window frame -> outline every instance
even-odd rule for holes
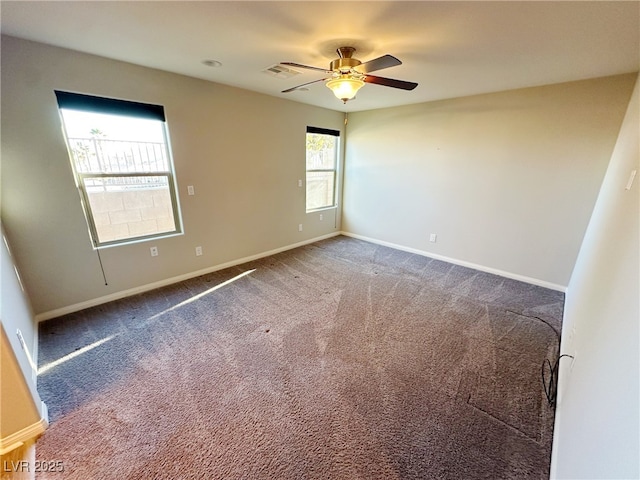
[[[55,90],[61,120],[64,139],[68,149],[68,154],[76,185],[79,191],[82,207],[87,223],[92,244],[94,249],[123,245],[179,235],[183,233],[182,221],[177,188],[174,163],[167,130],[167,125],[163,106],[97,96],[87,95]],[[167,170],[139,170],[123,172],[80,172],[77,163],[70,141],[62,112],[63,109],[82,111],[90,113],[115,115],[126,117],[162,121],[162,146],[163,152],[166,156]],[[173,217],[174,229],[156,233],[130,236],[113,240],[101,241],[97,229],[94,212],[91,206],[86,179],[106,179],[129,178],[134,177],[166,177]]]
[[[340,140],[340,131],[331,129],[311,126],[307,126],[305,136],[305,209],[306,213],[310,213],[328,209],[337,208],[338,196],[338,171],[341,145]],[[306,141],[309,134],[314,134],[325,135],[335,137],[336,144],[335,149],[335,155],[333,163],[333,168],[313,169],[307,168],[307,156]],[[308,208],[308,174],[317,172],[333,172],[333,182],[332,201],[330,205],[313,208]]]

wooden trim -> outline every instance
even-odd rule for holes
[[[42,434],[47,428],[49,424],[48,419],[48,410],[45,403],[41,401],[41,414],[42,416],[39,421],[26,427],[19,431],[0,439],[0,455],[4,455],[9,452],[21,446],[26,442]]]

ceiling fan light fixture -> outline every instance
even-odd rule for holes
[[[337,51],[339,57],[331,62],[328,69],[291,62],[280,62],[282,66],[319,71],[331,76],[315,80],[282,91],[281,93],[288,93],[317,82],[323,82],[333,92],[336,97],[345,103],[354,98],[359,90],[366,83],[370,83],[405,90],[412,90],[418,87],[418,83],[370,75],[371,72],[403,64],[400,60],[388,54],[363,63],[352,56],[356,49],[352,47],[340,47]]]
[[[326,82],[326,86],[333,92],[336,97],[345,103],[349,100],[353,99],[358,91],[365,83],[363,80],[347,76],[342,76],[337,78],[334,78]]]

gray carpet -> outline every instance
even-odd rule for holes
[[[40,390],[53,422],[37,444],[37,460],[63,460],[65,473],[40,474],[38,478],[104,479],[547,479],[549,472],[553,411],[546,401],[539,372],[544,359],[556,355],[560,325],[564,297],[561,293],[341,236],[40,324]]]

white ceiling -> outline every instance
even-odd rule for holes
[[[1,33],[251,90],[340,111],[357,111],[631,72],[640,70],[640,2],[563,2],[494,2],[414,1],[322,2],[172,1],[149,2],[135,1],[63,1],[43,2],[1,1]],[[279,79],[261,72],[282,60],[326,68],[335,56],[335,47],[346,45],[357,47],[356,58],[364,61],[389,53],[399,58],[403,64],[373,74],[420,83],[413,92],[368,84],[345,106],[320,82],[309,86],[308,90],[283,94],[279,91],[323,77],[323,73],[305,70],[291,79]],[[222,67],[212,68],[201,64],[206,59],[221,61]]]

